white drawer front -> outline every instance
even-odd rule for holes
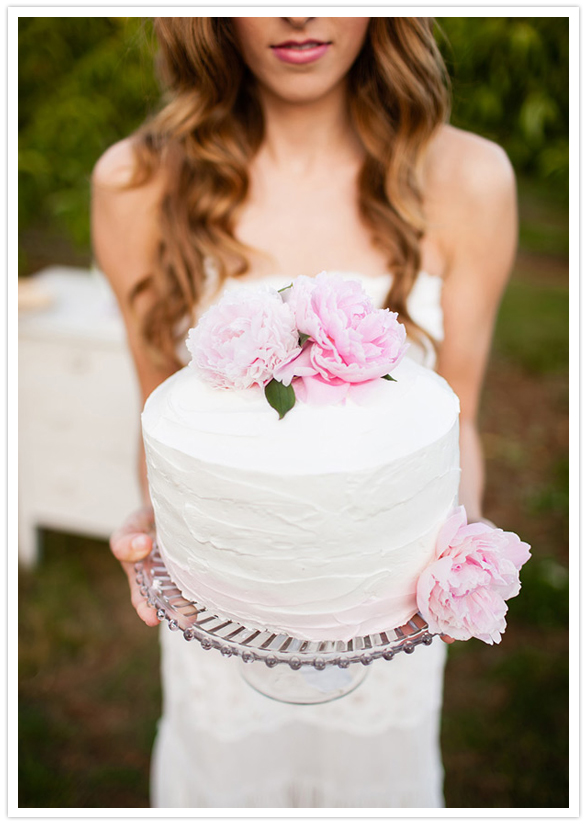
[[[19,349],[19,390],[22,401],[42,403],[44,411],[53,413],[58,420],[65,410],[78,414],[92,414],[114,420],[121,415],[128,414],[129,410],[137,411],[139,404],[139,393],[131,359],[126,349],[81,347],[77,351],[66,344],[53,342],[41,345],[36,341],[21,341]]]
[[[107,536],[140,501],[137,477],[137,453],[140,425],[140,405],[138,388],[130,356],[125,347],[91,345],[82,340],[78,348],[65,341],[45,341],[21,338],[19,345],[19,468],[20,505],[28,520],[56,528]]]
[[[140,495],[135,460],[121,461],[118,455],[106,455],[80,450],[65,453],[58,447],[36,454],[34,461],[29,458],[21,462],[20,491],[21,502],[27,511],[33,515],[37,523],[66,529],[74,529],[107,535],[118,526],[129,513],[140,505]]]

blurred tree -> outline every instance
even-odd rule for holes
[[[567,17],[550,17],[514,18],[445,17],[437,19],[446,38],[440,37],[440,45],[453,78],[453,124],[482,134],[500,143],[507,151],[518,173],[528,174],[548,179],[559,189],[566,190],[568,185],[569,71],[569,21]]]
[[[154,77],[150,30],[139,18],[77,17],[19,18],[19,226],[21,230],[34,223],[55,223],[64,228],[77,245],[89,245],[89,176],[96,160],[106,147],[137,127],[157,102],[159,93]]]
[[[153,68],[154,47],[150,22],[137,17],[25,17],[19,19],[19,230],[35,226],[54,227],[66,233],[73,242],[86,250],[89,246],[89,176],[95,160],[107,146],[133,131],[157,105],[159,94]],[[564,191],[568,177],[568,17],[512,18],[452,17],[438,19],[446,38],[439,34],[440,44],[454,79],[453,123],[496,140],[506,148],[518,172],[538,175]]]

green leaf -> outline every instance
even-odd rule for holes
[[[265,395],[270,406],[278,412],[280,420],[286,415],[288,411],[292,409],[295,404],[296,400],[294,389],[291,385],[286,386],[281,382],[273,378],[265,387]]]
[[[387,374],[381,377],[385,380],[392,381],[396,382],[398,380],[394,378],[389,374]]]
[[[278,293],[281,293],[293,287],[293,282],[288,285],[278,290],[277,289]]]
[[[306,341],[310,338],[310,335],[305,333],[299,333],[299,346],[303,346]]]

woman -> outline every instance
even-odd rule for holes
[[[170,91],[166,108],[137,134],[109,149],[96,165],[93,180],[93,233],[96,256],[118,297],[144,398],[183,363],[178,355],[182,335],[227,277],[258,281],[278,272],[284,279],[325,270],[356,274],[378,300],[396,311],[461,400],[461,500],[471,521],[482,518],[483,466],[475,418],[497,309],[515,253],[517,225],[514,177],[505,153],[492,143],[446,125],[447,99],[444,68],[435,45],[430,18],[158,18],[156,24],[163,75]],[[153,772],[154,807],[439,807],[443,805],[438,733],[445,648],[438,639],[431,647],[375,667],[360,690],[329,705],[306,707],[282,705],[257,695],[240,679],[233,662],[200,650],[163,627],[164,712],[158,733]],[[134,608],[148,626],[158,622],[138,590],[132,565],[151,550],[152,514],[148,505],[112,536],[112,549],[128,575]]]

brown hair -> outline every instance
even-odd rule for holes
[[[197,17],[155,18],[155,31],[159,44],[158,67],[167,90],[164,108],[135,134],[137,166],[133,185],[146,181],[157,168],[164,167],[166,186],[160,212],[161,236],[157,265],[134,292],[153,286],[157,297],[142,322],[142,335],[154,354],[177,363],[177,345],[189,325],[191,313],[203,293],[205,260],[209,256],[218,261],[220,278],[247,273],[249,248],[234,238],[235,220],[248,195],[248,165],[264,140],[263,114],[255,90],[255,79],[240,55],[230,18]],[[398,313],[410,332],[419,331],[407,311],[407,299],[420,267],[419,245],[424,229],[419,176],[425,145],[448,114],[448,82],[445,67],[433,37],[433,18],[371,17],[365,42],[348,75],[349,104],[352,120],[366,155],[359,179],[359,208],[377,246],[385,251],[394,279],[385,304]]]

